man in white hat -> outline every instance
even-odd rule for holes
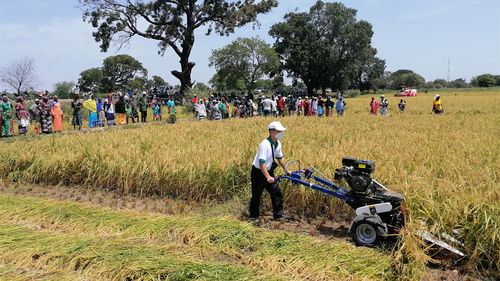
[[[285,162],[282,151],[281,144],[279,140],[283,139],[286,128],[279,122],[276,121],[269,124],[269,137],[261,142],[257,153],[253,161],[251,173],[252,195],[250,206],[250,221],[256,221],[259,217],[259,212],[261,196],[264,189],[265,189],[270,193],[273,209],[273,216],[275,220],[277,220],[283,217],[283,199],[281,191],[278,184],[274,179],[274,170],[279,165],[275,163],[276,158],[286,174],[290,174]]]

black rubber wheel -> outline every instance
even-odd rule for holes
[[[377,227],[374,223],[367,221],[358,221],[354,222],[351,228],[351,236],[356,245],[372,247],[377,245],[380,241],[380,236],[377,232]]]

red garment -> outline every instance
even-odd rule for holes
[[[16,112],[16,117],[19,119],[25,118],[29,118],[29,114],[28,113],[25,109],[24,105],[22,103],[18,102],[15,106]]]
[[[283,109],[284,107],[284,99],[282,98],[280,98],[277,103],[278,110],[279,109]]]
[[[370,113],[373,114],[377,114],[378,111],[380,107],[380,103],[379,102],[374,100],[370,104],[371,109]]]
[[[192,104],[197,104],[199,100],[198,98],[192,98]]]
[[[304,115],[307,116],[311,116],[311,102],[310,100],[306,100],[304,103]]]

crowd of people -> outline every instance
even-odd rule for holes
[[[231,118],[245,118],[257,116],[272,116],[276,117],[293,116],[344,116],[347,104],[343,96],[339,94],[334,97],[330,96],[302,97],[276,95],[270,96],[261,95],[254,102],[251,95],[230,98],[212,95],[207,98],[199,98],[195,95],[191,101],[192,109],[195,119],[200,120],[206,119],[216,121]],[[89,112],[88,121],[88,127],[99,127],[130,124],[130,123],[147,122],[148,109],[153,112],[153,121],[163,121],[163,107],[167,108],[168,117],[167,122],[175,124],[177,111],[176,103],[172,97],[159,99],[144,92],[140,95],[132,94],[109,94],[104,98],[99,97],[95,98],[91,97],[83,98],[76,94],[71,103],[72,116],[71,123],[74,129],[81,129],[83,124],[82,109],[86,108]],[[57,96],[49,97],[48,92],[38,96],[29,108],[25,105],[25,99],[21,96],[17,97],[15,104],[11,103],[6,95],[1,96],[0,113],[1,137],[10,137],[14,135],[14,119],[17,119],[19,135],[27,134],[29,125],[33,126],[35,134],[48,134],[62,131],[64,111]],[[379,101],[372,97],[369,106],[371,115],[387,115],[389,111],[389,102],[382,94]],[[445,113],[440,96],[436,95],[433,101],[432,114],[440,114]],[[407,107],[405,99],[401,99],[398,105],[399,112],[404,113]]]
[[[89,110],[88,127],[100,127],[118,125],[124,125],[132,123],[147,123],[148,108],[153,112],[153,121],[163,121],[162,108],[166,105],[169,116],[168,123],[175,123],[177,110],[175,103],[172,98],[164,100],[158,99],[154,96],[150,98],[145,91],[141,95],[117,93],[115,103],[113,94],[108,94],[105,99],[99,97],[96,99],[90,98],[84,101],[77,94],[73,99],[71,106],[73,111],[72,126],[77,127],[81,130],[82,122],[82,116],[81,109],[84,107]]]
[[[346,103],[342,95],[338,95],[335,102],[334,97],[328,96],[325,100],[321,96],[315,97],[295,97],[290,95],[286,97],[278,95],[269,97],[264,95],[260,96],[254,101],[250,96],[240,97],[235,97],[232,102],[232,112],[230,112],[230,102],[224,98],[217,98],[213,96],[204,99],[199,98],[195,95],[191,102],[193,106],[194,118],[201,120],[205,119],[212,120],[220,120],[230,118],[245,118],[257,116],[272,116],[276,117],[293,116],[333,116],[334,112],[339,116],[343,116],[345,111]]]
[[[94,98],[90,97],[83,99],[76,93],[71,103],[71,109],[72,113],[71,124],[75,129],[81,129],[83,124],[82,108],[86,108],[89,112],[88,121],[88,128],[130,124],[128,123],[146,122],[149,107],[153,113],[153,121],[162,121],[162,110],[163,106],[167,106],[168,117],[167,122],[172,123],[176,123],[176,115],[177,111],[175,102],[171,98],[164,100],[158,100],[154,98],[149,98],[145,92],[140,96],[118,93],[115,95],[109,93],[105,99],[100,97]],[[34,99],[32,105],[28,108],[25,104],[25,98],[21,96],[16,97],[16,101],[14,105],[5,94],[1,97],[0,113],[1,137],[10,137],[14,136],[14,120],[17,119],[18,131],[19,135],[25,135],[28,131],[29,125],[33,126],[33,131],[37,134],[48,134],[61,132],[63,127],[63,118],[65,113],[57,95],[50,97],[47,92],[43,92]]]

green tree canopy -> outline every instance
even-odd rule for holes
[[[449,83],[449,87],[452,88],[466,88],[470,87],[468,83],[467,83],[465,79],[459,78]]]
[[[312,94],[315,88],[324,88],[331,87],[332,89],[343,90],[351,86],[360,75],[360,68],[370,61],[377,51],[371,47],[372,25],[365,21],[357,21],[356,16],[357,10],[345,7],[342,3],[326,3],[318,0],[310,9],[309,13],[290,13],[284,16],[284,22],[273,25],[269,34],[276,39],[274,46],[283,61],[283,68],[290,76],[301,79],[308,88],[308,92]]]
[[[212,78],[210,79],[209,84],[213,86],[212,87],[218,91],[241,91],[245,90],[245,84],[243,80],[242,79],[238,79],[236,76],[231,73],[221,73],[221,71],[219,71],[219,73],[214,74]]]
[[[368,57],[362,61],[359,67],[358,72],[356,84],[360,91],[384,89],[387,88],[386,76],[384,76],[386,67],[385,60],[378,58],[374,55],[368,55]],[[370,51],[365,53],[370,54]]]
[[[84,20],[90,23],[96,30],[93,34],[96,41],[100,43],[101,51],[107,51],[113,41],[123,44],[129,42],[132,37],[137,36],[158,41],[159,53],[163,55],[167,48],[171,48],[180,59],[181,69],[170,72],[181,82],[181,93],[192,87],[191,73],[195,63],[190,61],[191,52],[195,42],[195,30],[204,26],[208,26],[208,35],[213,31],[221,35],[227,35],[234,32],[235,28],[240,27],[257,20],[259,14],[268,12],[278,4],[277,0],[264,0],[258,1],[252,0],[236,1],[214,0],[157,0],[151,1],[129,0],[80,0]]]
[[[435,79],[433,83],[438,87],[436,88],[447,88],[448,86],[448,82],[444,79]]]
[[[103,78],[103,74],[101,69],[99,68],[93,68],[82,71],[78,80],[78,87],[81,92],[102,92],[101,87]]]
[[[210,58],[210,66],[215,67],[219,76],[226,77],[230,79],[240,79],[244,81],[246,90],[250,92],[256,88],[256,82],[266,75],[273,74],[277,72],[280,65],[279,58],[273,48],[262,40],[258,38],[239,38],[230,44],[218,50],[214,50]]]
[[[74,95],[76,85],[74,82],[64,81],[63,82],[59,82],[54,85],[54,87],[53,94],[58,96],[60,98],[64,99],[68,99],[73,98],[73,93]]]
[[[491,87],[495,85],[497,81],[496,80],[494,75],[488,74],[482,74],[472,79],[471,84],[476,87]]]
[[[122,54],[122,55],[111,56],[105,59],[104,58],[102,70],[103,76],[102,87],[105,92],[112,92],[117,90],[121,90],[125,91],[129,89],[128,85],[132,81],[138,78],[143,78],[147,76],[147,70],[143,67],[141,63],[131,56]]]
[[[121,54],[123,55],[110,56],[103,60],[103,65],[98,68],[93,68],[82,71],[78,80],[78,87],[81,92],[108,92],[106,93],[117,91],[137,91],[152,90],[155,86],[165,85],[165,81],[160,76],[153,76],[150,81],[147,77],[147,71],[140,62],[131,56]]]
[[[194,89],[196,89],[202,92],[206,92],[209,91],[210,87],[205,84],[201,82],[197,82],[194,86]]]
[[[392,73],[390,77],[391,83],[391,88],[393,89],[397,89],[401,86],[405,86],[409,87],[420,88],[424,87],[425,83],[425,79],[420,75],[415,73],[410,70],[402,69]]]

